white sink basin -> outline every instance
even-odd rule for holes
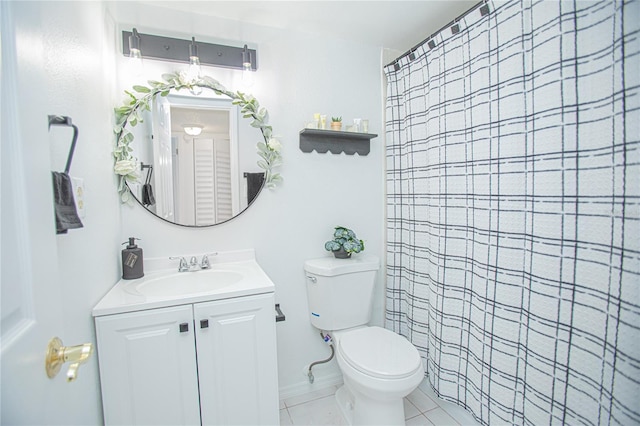
[[[119,280],[92,310],[93,316],[101,316],[188,304],[233,298],[275,292],[275,286],[257,262],[253,249],[220,252],[215,256],[210,257],[212,269],[200,270],[193,272],[178,272],[178,262],[167,257],[145,258],[145,277],[133,280]]]
[[[239,272],[233,271],[213,269],[190,272],[177,272],[146,279],[127,288],[127,291],[132,294],[138,294],[150,297],[169,297],[209,292],[233,285],[237,283],[243,279],[243,275]]]

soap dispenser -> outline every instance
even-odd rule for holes
[[[143,250],[135,244],[136,237],[130,237],[127,247],[122,250],[122,267],[123,273],[122,278],[126,280],[140,278],[144,276],[143,261]],[[127,244],[126,242],[121,244]]]

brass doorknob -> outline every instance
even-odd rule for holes
[[[63,364],[67,361],[71,363],[67,372],[67,382],[74,381],[77,377],[77,373],[79,366],[87,361],[94,351],[92,343],[87,343],[79,345],[67,347],[63,346],[61,339],[57,337],[53,337],[49,342],[46,355],[45,364],[46,371],[49,378],[54,378],[59,372]]]

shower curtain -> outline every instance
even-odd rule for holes
[[[511,1],[484,4],[387,67],[387,283],[386,326],[408,338],[421,352],[431,387],[441,397],[464,407],[482,424],[544,425],[549,424],[640,424],[640,88],[639,1]]]

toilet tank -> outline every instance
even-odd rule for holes
[[[370,320],[374,285],[376,273],[380,265],[380,261],[376,256],[368,255],[358,255],[348,259],[338,259],[329,257],[307,260],[304,265],[306,279],[309,314],[312,325],[321,330],[340,330],[367,324]]]

